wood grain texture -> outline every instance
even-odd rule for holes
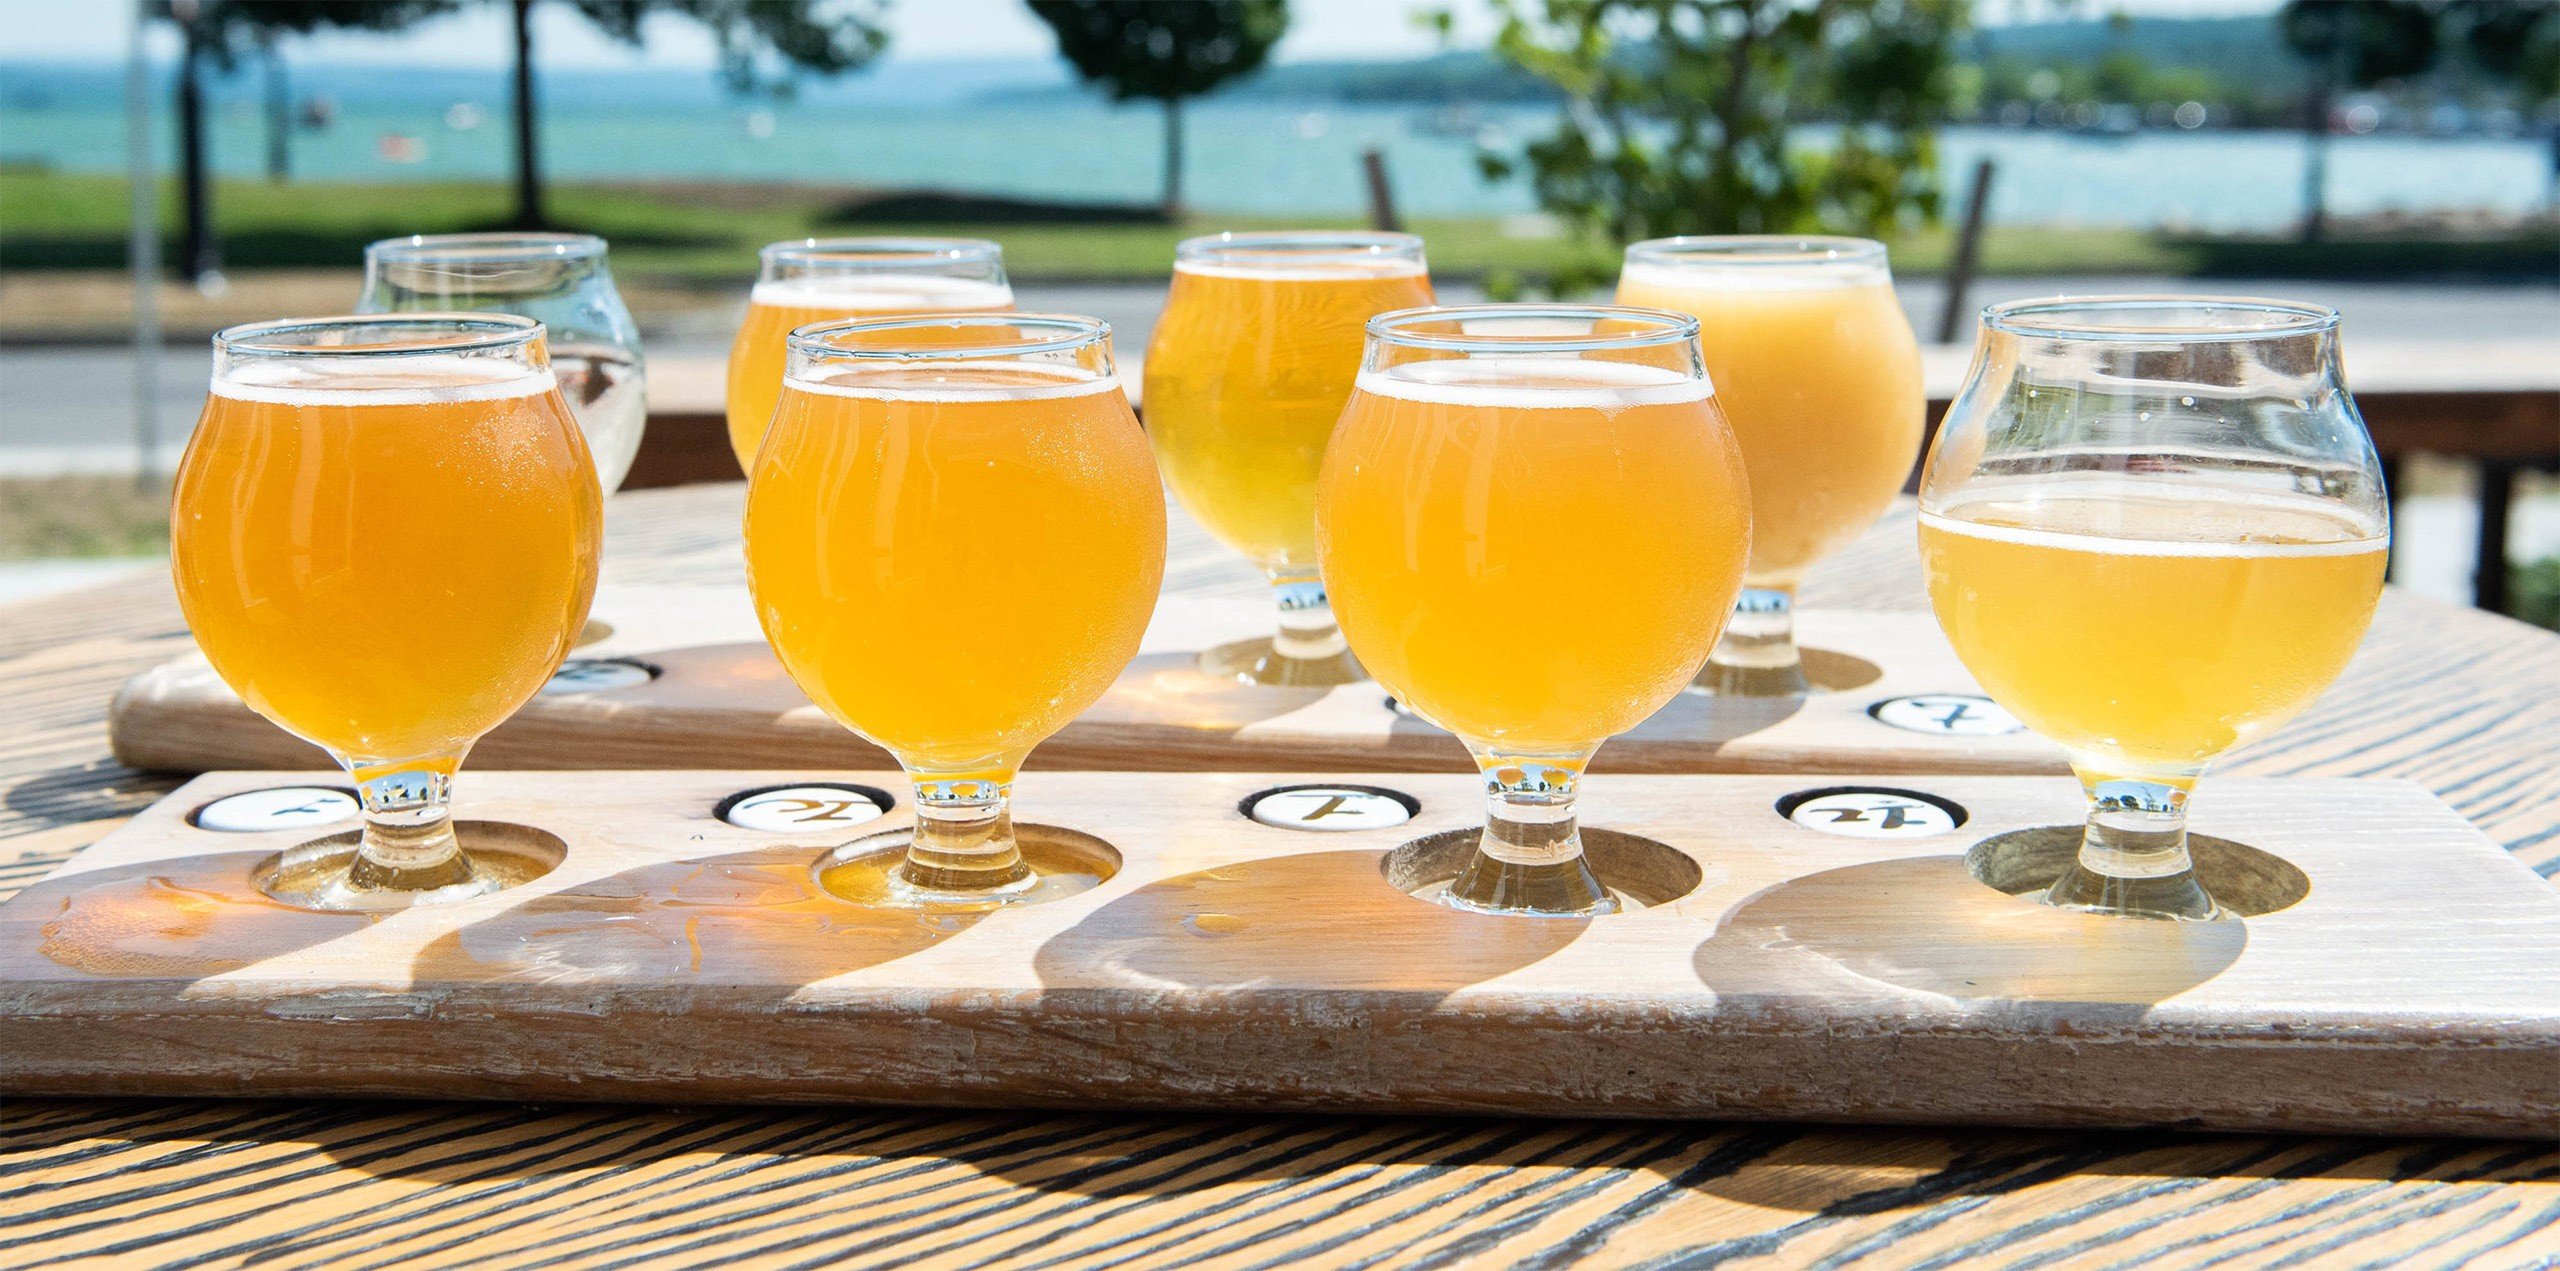
[[[1549,1265],[1748,1267],[2355,1265],[2508,1268],[2560,1261],[2560,1147],[2401,1138],[1918,1130],[1460,1118],[1215,1117],[418,1103],[15,1098],[0,1104],[0,1258],[14,1264],[468,1266],[661,1264],[1210,1267]],[[2312,712],[2227,767],[2232,774],[2405,776],[2424,784],[2544,877],[2560,870],[2560,644],[2517,623],[2392,593],[2355,663]],[[105,750],[104,704],[122,680],[188,647],[165,581],[151,579],[0,609],[0,892],[31,882],[177,784],[116,766]],[[717,583],[736,576],[739,490],[733,485],[623,495],[609,512],[607,581],[663,585]],[[1805,596],[1811,606],[1923,609],[1907,510],[1815,573]],[[1167,587],[1190,595],[1253,597],[1262,587],[1190,527],[1177,527]]]
[[[1920,839],[1842,838],[1785,819],[1778,801],[1820,780],[1697,776],[1599,779],[1589,794],[1599,826],[1656,840],[1652,867],[1598,854],[1604,881],[1685,875],[1669,903],[1594,921],[1500,918],[1443,910],[1390,887],[1383,858],[1403,842],[1474,825],[1481,795],[1474,777],[1359,774],[1420,801],[1411,824],[1355,831],[1302,832],[1247,820],[1243,800],[1311,774],[1033,774],[1017,790],[1023,817],[1097,835],[1121,852],[1116,877],[1056,901],[937,921],[835,901],[811,877],[823,850],[905,827],[904,811],[852,829],[749,830],[714,819],[724,798],[792,782],[793,772],[476,773],[462,815],[547,830],[568,846],[550,874],[497,895],[381,919],[293,910],[259,896],[251,871],[315,829],[226,834],[188,823],[213,799],[295,782],[293,773],[200,777],[0,908],[0,1087],[30,1093],[371,1095],[1697,1117],[2554,1136],[2560,1126],[2560,983],[2560,895],[2418,788],[2401,782],[2228,780],[2196,829],[2274,853],[2259,887],[2207,877],[2227,901],[2270,912],[2199,925],[2091,919],[1991,891],[1966,870],[1964,847],[1994,834],[2073,822],[2081,795],[2069,778],[1921,778],[1907,787],[1963,807],[1966,825]],[[894,771],[851,779],[894,789]]]
[[[581,659],[626,659],[656,672],[646,683],[537,697],[473,747],[476,767],[540,769],[646,768],[894,767],[894,759],[819,711],[790,679],[762,637],[742,582],[723,586],[605,588],[591,612],[612,634],[577,651]],[[1104,697],[1033,752],[1032,767],[1059,771],[1444,771],[1470,763],[1455,737],[1397,709],[1374,681],[1329,688],[1250,687],[1199,670],[1199,651],[1269,633],[1273,615],[1263,597],[1221,600],[1166,596],[1135,661]],[[1908,611],[1814,610],[1800,616],[1810,669],[1833,690],[1802,698],[1732,699],[1685,693],[1602,749],[1602,772],[2053,773],[2068,771],[2059,749],[2012,723],[2005,734],[1926,733],[1880,721],[1869,707],[1906,696],[1981,695],[1930,615]],[[115,756],[135,768],[177,771],[334,766],[327,756],[250,711],[201,657],[191,652],[139,674],[118,690],[109,718]]]

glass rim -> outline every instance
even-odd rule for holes
[[[1238,255],[1256,256],[1255,263],[1278,267],[1301,261],[1316,265],[1377,260],[1409,260],[1423,262],[1424,240],[1418,235],[1397,230],[1302,230],[1227,231],[1187,238],[1176,244],[1175,263],[1233,264]]]
[[[1983,327],[2009,335],[2092,341],[2158,341],[2219,342],[2326,333],[2339,327],[2342,317],[2336,309],[2312,303],[2255,297],[2146,293],[2031,299],[1992,304],[1981,311]],[[2179,313],[2223,313],[2258,320],[2212,325],[2159,321],[2067,321],[2068,316],[2111,314],[2130,319],[2146,313]]]
[[[1743,268],[1887,264],[1888,250],[1880,240],[1850,236],[1753,234],[1747,235],[1681,235],[1639,241],[1624,248],[1623,263],[1666,265],[1700,260]]]
[[[267,320],[228,327],[214,334],[213,345],[218,354],[241,352],[265,355],[352,357],[439,355],[513,348],[544,336],[544,323],[519,315],[488,312],[392,312]],[[390,341],[359,345],[332,345],[273,341],[271,337],[304,332],[353,329],[439,326],[484,332],[474,337],[433,341]]]
[[[1529,350],[1580,352],[1654,347],[1699,341],[1701,328],[1696,316],[1665,310],[1616,305],[1479,303],[1465,305],[1416,307],[1375,315],[1365,324],[1367,338],[1396,346],[1468,352],[1499,352]],[[1507,336],[1469,332],[1445,333],[1411,331],[1409,325],[1431,321],[1465,322],[1477,319],[1632,321],[1650,324],[1655,329],[1580,335],[1546,334]]]
[[[1085,315],[1002,311],[955,311],[826,320],[797,327],[786,335],[787,351],[832,359],[912,361],[1008,357],[1071,351],[1107,341],[1112,336],[1109,321]],[[857,332],[935,329],[949,330],[996,326],[1047,328],[1066,333],[1048,339],[997,344],[927,344],[845,347],[830,342],[830,337]]]
[[[426,261],[449,257],[468,261],[511,262],[550,259],[574,260],[603,257],[607,250],[606,240],[594,234],[527,231],[489,231],[441,234],[419,234],[376,240],[365,248],[366,260]]]
[[[884,269],[928,268],[958,263],[1002,263],[1002,245],[993,240],[961,237],[903,236],[839,236],[775,241],[758,249],[761,263],[825,263],[832,261]]]

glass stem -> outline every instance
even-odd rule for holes
[[[457,754],[406,761],[350,761],[346,765],[358,791],[365,817],[359,849],[349,871],[349,885],[358,890],[430,891],[472,882],[475,873],[456,836],[450,814],[451,783],[463,757]]]
[[[1272,651],[1281,658],[1302,661],[1330,659],[1346,655],[1349,646],[1337,625],[1324,584],[1318,576],[1310,573],[1271,576],[1278,621]]]
[[[2153,780],[2091,777],[2081,777],[2090,802],[2083,840],[2075,861],[2055,882],[2045,898],[2053,905],[2096,912],[2155,918],[2202,920],[2217,917],[2220,911],[2195,874],[2187,842],[2186,786]]]
[[[1457,907],[1493,913],[1582,916],[1615,912],[1617,903],[1596,878],[1584,853],[1575,812],[1575,794],[1589,754],[1539,758],[1484,753],[1477,758],[1486,781],[1487,820],[1477,851],[1448,889],[1447,900]]]
[[[897,871],[899,885],[959,900],[1003,895],[1037,881],[1019,851],[1010,812],[1010,780],[981,777],[941,777],[917,774],[914,779],[915,824],[906,858]]]
[[[1721,695],[1778,697],[1803,695],[1810,690],[1794,635],[1793,587],[1746,587],[1739,593],[1734,612],[1699,681],[1708,691]]]

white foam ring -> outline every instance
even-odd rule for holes
[[[1633,406],[1695,402],[1711,397],[1711,385],[1703,378],[1642,364],[1570,358],[1522,356],[1412,362],[1382,370],[1364,370],[1355,381],[1359,392],[1417,402],[1478,408],[1621,409]]]
[[[1980,523],[1924,512],[1919,519],[1923,524],[1945,532],[2016,545],[2067,549],[2104,555],[2251,558],[2351,556],[2386,551],[2389,539],[2376,537],[2322,542],[2221,542],[2141,539]]]
[[[1311,254],[1304,265],[1247,265],[1213,261],[1176,261],[1175,272],[1197,276],[1260,281],[1303,282],[1376,282],[1421,277],[1428,271],[1422,261],[1387,258],[1370,261],[1348,260],[1338,256]],[[1286,253],[1271,254],[1285,260]]]
[[[829,310],[850,313],[864,312],[1005,310],[1011,307],[1014,298],[1009,285],[974,279],[871,273],[808,276],[756,283],[751,294],[751,303],[771,307]]]
[[[1118,379],[1045,362],[955,360],[951,361],[886,364],[873,368],[839,372],[826,380],[786,376],[785,386],[813,394],[872,400],[926,402],[992,402],[1058,399],[1121,391]],[[909,378],[940,372],[974,375],[992,372],[1039,376],[1049,383],[995,385],[957,384],[947,387],[916,385]],[[894,378],[900,381],[894,388],[861,382]]]
[[[210,394],[234,400],[300,407],[331,406],[421,406],[538,396],[556,388],[556,378],[548,368],[530,371],[518,364],[453,356],[384,357],[351,349],[347,357],[331,358],[327,349],[314,349],[309,355],[245,362],[213,378]],[[350,380],[361,380],[366,386],[348,386]]]
[[[1620,284],[1674,291],[1759,291],[1782,292],[1832,290],[1887,285],[1890,280],[1889,270],[1875,263],[1861,260],[1806,259],[1800,262],[1746,264],[1705,259],[1677,264],[1645,263],[1624,266]]]

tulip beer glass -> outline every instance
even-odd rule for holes
[[[1732,610],[1751,546],[1750,509],[1742,456],[1713,399],[1699,357],[1695,319],[1661,311],[1591,306],[1485,305],[1404,311],[1374,318],[1357,386],[1326,456],[1317,504],[1319,558],[1344,631],[1362,662],[1402,703],[1464,740],[1487,780],[1488,820],[1478,852],[1440,900],[1462,909],[1529,914],[1592,914],[1620,906],[1585,862],[1573,808],[1583,770],[1602,741],[1639,723],[1692,683]]]
[[[939,312],[1005,310],[1014,304],[998,245],[987,240],[915,238],[816,238],[770,244],[760,251],[761,268],[746,318],[732,345],[727,368],[726,413],[731,442],[743,471],[752,473],[758,445],[772,418],[785,371],[787,335],[799,326],[837,319]]]
[[[1165,504],[1155,468],[1113,366],[1107,324],[1091,318],[993,313],[842,321],[805,327],[791,334],[788,378],[749,485],[745,527],[749,578],[760,620],[783,666],[824,712],[895,755],[915,784],[916,826],[905,858],[864,901],[906,907],[983,907],[1021,898],[1041,881],[1017,847],[1008,791],[1027,753],[1102,695],[1135,654],[1157,597],[1165,556]]]
[[[1917,343],[1893,289],[1883,245],[1863,239],[1735,236],[1668,238],[1628,247],[1617,302],[1686,312],[1699,319],[1707,372],[1745,457],[1752,495],[1753,551],[1739,610],[1708,666],[1702,685],[1718,693],[1785,697],[1809,691],[1793,632],[1793,595],[1806,569],[1865,531],[1902,488],[1918,452],[1923,421],[1923,388]]]
[[[533,696],[562,661],[587,612],[596,580],[601,496],[593,461],[550,371],[539,323],[509,315],[406,314],[272,322],[232,328],[216,336],[212,391],[175,480],[172,511],[173,574],[180,603],[204,655],[252,709],[338,758],[353,778],[367,819],[352,864],[293,882],[288,900],[323,908],[384,909],[485,893],[503,881],[463,852],[448,812],[449,784],[471,745]]]
[[[583,234],[469,233],[413,236],[377,241],[366,248],[366,278],[357,313],[479,311],[518,314],[544,323],[553,376],[596,461],[600,486],[608,494],[620,486],[638,451],[647,414],[645,371],[636,326],[611,278],[603,239]]]
[[[2123,297],[2013,303],[1987,309],[1975,364],[1931,452],[1922,487],[1920,540],[1933,606],[1959,656],[1994,700],[2066,750],[2090,800],[2078,859],[2049,891],[2054,905],[2178,920],[2212,918],[2218,909],[2191,867],[2185,806],[2199,776],[2220,753],[2262,737],[2307,707],[2345,665],[2371,619],[2383,582],[2389,530],[2378,460],[2340,374],[2336,313],[2313,305],[2187,297]]]
[[[1168,303],[1147,354],[1144,399],[1148,430],[1172,493],[1211,533],[1258,565],[1272,582],[1279,610],[1277,636],[1209,651],[1203,668],[1251,683],[1322,685],[1354,682],[1362,676],[1334,622],[1316,566],[1314,508],[1319,467],[1360,367],[1364,325],[1373,315],[1432,302],[1420,238],[1405,234],[1278,232],[1199,237],[1180,244]]]

